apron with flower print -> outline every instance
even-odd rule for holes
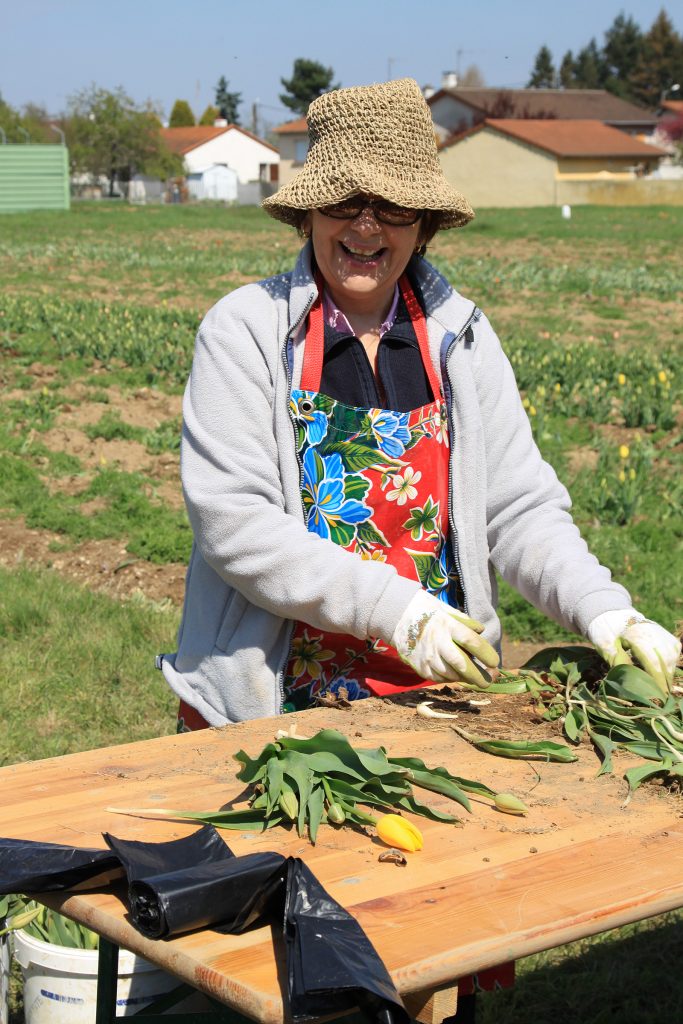
[[[324,352],[324,325],[321,292],[310,312],[307,327],[301,385],[291,396],[291,412],[296,424],[298,453],[302,466],[302,498],[309,530],[364,558],[384,561],[394,566],[400,575],[417,580],[425,590],[454,607],[459,607],[460,588],[449,538],[448,509],[449,438],[447,410],[430,357],[425,317],[405,275],[398,282],[413,325],[434,401],[404,414],[387,409],[350,407],[319,392]],[[351,700],[374,695],[384,695],[424,685],[424,681],[400,660],[393,648],[379,640],[362,641],[353,636],[321,631],[303,623],[296,623],[284,679],[284,710],[302,710],[325,693]]]

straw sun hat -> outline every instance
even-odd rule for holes
[[[416,80],[406,78],[373,85],[340,89],[323,94],[311,103],[308,112],[309,149],[303,168],[295,177],[262,203],[263,208],[274,218],[299,227],[306,211],[332,204],[358,193],[376,196],[408,208],[434,211],[435,229],[465,225],[475,215],[465,197],[449,184],[440,167],[433,123],[429,109]]]

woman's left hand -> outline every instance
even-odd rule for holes
[[[606,612],[596,617],[587,628],[586,635],[602,656],[611,666],[636,662],[667,692],[671,687],[675,669],[681,654],[681,642],[657,623],[650,621],[634,609],[630,608]]]

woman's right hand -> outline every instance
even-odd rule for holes
[[[424,591],[419,591],[410,602],[398,623],[390,642],[403,661],[407,664],[422,678],[438,682],[462,680],[484,688],[490,682],[479,670],[472,659],[473,656],[488,667],[495,668],[500,661],[497,652],[480,634],[484,626]]]

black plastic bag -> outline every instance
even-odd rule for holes
[[[297,858],[289,858],[285,912],[285,938],[287,949],[288,994],[291,1013],[295,1021],[350,1010],[357,1006],[371,1018],[398,1024],[407,1024],[410,1018],[383,963],[360,925],[346,910],[333,900],[307,866]]]
[[[27,892],[44,892],[90,888],[100,885],[104,887],[112,880],[123,875],[119,858],[108,850],[69,847],[56,844],[0,837],[0,894],[15,894]]]
[[[119,839],[105,832],[104,839],[123,863],[129,883],[129,902],[132,921],[142,933],[152,938],[161,938],[212,925],[220,925],[223,931],[240,933],[266,916],[273,917],[273,896],[284,888],[286,858],[276,853],[255,853],[236,858],[212,826],[205,826],[188,837],[165,843],[144,843]]]
[[[286,951],[288,1000],[292,1019],[298,1022],[329,1014],[336,1015],[356,1006],[380,1024],[408,1024],[410,1019],[384,965],[357,921],[332,899],[302,860],[268,852],[235,857],[212,826],[205,826],[188,837],[164,843],[144,843],[103,836],[112,851],[82,850],[51,844],[0,839],[0,893],[57,891],[67,889],[107,869],[124,867],[128,878],[131,921],[144,934],[153,938],[168,937],[208,925],[236,934],[267,919],[276,921],[283,930]]]

